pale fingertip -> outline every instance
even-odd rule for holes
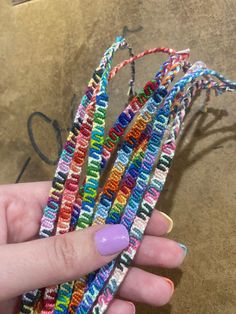
[[[162,281],[162,296],[159,300],[159,301],[157,305],[159,306],[163,306],[169,303],[170,300],[173,295],[174,291],[174,284],[170,279],[165,277],[161,277]]]
[[[136,309],[134,304],[132,302],[128,302],[130,307],[130,312],[131,314],[135,314],[136,313]]]
[[[188,248],[183,244],[182,243],[178,243],[178,244],[181,248],[183,250],[184,256],[185,257],[186,256],[188,252]]]
[[[165,213],[161,211],[158,212],[164,217],[164,218],[168,227],[167,228],[166,234],[167,232],[167,234],[171,232],[173,228],[173,220]]]
[[[135,261],[138,265],[147,266],[161,267],[170,268],[175,268],[180,266],[186,257],[185,248],[174,241],[166,238],[151,236],[145,235],[143,239],[139,249],[135,257]]]
[[[148,223],[147,227],[145,231],[145,234],[148,234],[154,236],[161,236],[165,235],[171,231],[173,227],[173,222],[171,218],[166,214],[158,210],[154,210]]]
[[[166,281],[170,288],[170,298],[171,298],[174,292],[174,283],[168,278],[164,277],[162,278]]]
[[[119,291],[119,295],[124,298],[133,302],[137,302],[142,303],[149,304],[153,306],[162,306],[168,303],[174,291],[174,285],[170,279],[150,273],[138,268],[132,267],[131,266],[125,280],[122,284]]]
[[[106,314],[135,314],[136,312],[135,305],[131,302],[125,300],[115,299],[114,299],[109,306],[106,312]]]

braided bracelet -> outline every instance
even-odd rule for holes
[[[61,175],[62,172],[68,175],[68,167],[71,163],[71,159],[75,150],[75,144],[78,134],[72,135],[73,143],[71,140],[70,134],[64,150],[62,154],[62,157],[59,162],[58,167],[61,172],[57,168],[56,176],[57,174]],[[44,302],[47,312],[54,307],[53,300],[56,294],[56,287],[54,288],[51,287],[50,289],[46,289],[45,294]],[[77,112],[76,119],[77,117],[81,124],[81,119],[85,117],[85,111],[83,110],[85,106],[88,106],[88,95],[90,95],[89,101],[91,98],[91,94],[93,95],[97,93],[92,94],[90,90],[90,94],[86,92],[85,96],[82,100],[82,110],[80,106],[78,112],[82,111],[79,115]],[[52,232],[52,224],[50,224],[50,218],[55,218],[50,216],[50,207],[48,216],[48,208],[46,207],[44,216],[42,220],[41,230],[40,231],[40,235],[43,237],[42,227],[45,227],[45,220],[48,227],[48,224],[50,228],[50,232]],[[105,54],[100,64],[100,68],[101,67],[110,63],[106,60],[107,54],[111,60],[112,54],[118,47],[116,42]],[[137,59],[147,54],[153,53],[157,51],[161,51],[171,53],[168,49],[161,49],[157,48],[146,52],[135,57],[129,62],[133,62],[136,58]],[[92,78],[99,82],[98,78],[102,73],[98,68]],[[71,155],[68,163],[66,166],[64,162],[68,160],[68,147],[69,147]],[[94,90],[96,90],[96,85],[92,79],[89,86],[93,86]],[[50,199],[50,205],[55,205],[55,200]],[[123,39],[119,39],[116,41],[120,44],[125,41]],[[67,179],[65,184],[72,185],[72,182]],[[82,154],[78,150],[75,154],[75,158],[78,158],[77,154]],[[62,207],[61,213],[62,211],[62,216],[64,216],[65,212]],[[63,181],[60,187],[62,189],[59,191],[63,191]],[[59,220],[59,225],[63,225],[61,220]],[[55,195],[55,193],[60,194],[57,192],[53,191],[52,194]],[[81,134],[83,131],[83,124],[81,128]],[[59,201],[62,199],[58,197],[57,200]],[[28,300],[30,299],[28,293],[27,295]],[[113,75],[117,72],[117,68]],[[66,201],[68,205],[68,197]],[[49,234],[49,230],[47,230],[47,234]],[[71,148],[71,141],[73,145]],[[68,211],[66,214],[68,215]],[[67,158],[66,160],[65,155]],[[106,82],[106,80],[103,81]]]
[[[44,214],[41,221],[41,226],[39,234],[41,238],[53,235],[54,226],[60,206],[61,200],[70,166],[75,150],[75,142],[85,115],[85,110],[91,100],[95,90],[99,83],[102,75],[107,65],[111,60],[114,53],[119,47],[125,43],[124,38],[117,38],[116,42],[106,51],[101,61],[99,66],[95,71],[93,77],[89,83],[85,94],[78,108],[73,125],[70,132],[61,155],[52,184],[47,205],[44,210]],[[33,308],[39,296],[39,289],[25,294],[22,299],[21,312],[24,313],[33,313]],[[50,295],[48,299],[52,299]]]
[[[81,306],[83,306],[81,302],[81,305],[78,310],[78,313],[80,313],[84,312],[85,309]],[[80,307],[82,309],[81,312],[79,311]],[[94,295],[94,289],[93,291],[93,297]],[[100,279],[101,281],[101,276]],[[104,274],[104,273],[103,272],[103,274]],[[111,280],[112,280],[112,279],[111,278]]]
[[[236,88],[236,84],[226,79],[215,71],[208,70],[204,64],[200,62],[196,63],[192,66],[187,60],[189,54],[188,50],[177,52],[173,49],[161,48],[154,48],[135,56],[123,38],[119,37],[116,41],[105,53],[90,82],[76,114],[74,123],[61,155],[52,184],[48,201],[41,223],[40,237],[46,237],[63,233],[101,223],[122,223],[130,232],[130,243],[128,248],[115,260],[104,266],[97,272],[84,277],[77,281],[62,284],[58,287],[49,287],[44,290],[36,290],[25,294],[22,299],[21,313],[31,313],[39,305],[41,313],[103,313],[114,296],[126,274],[139,246],[148,220],[162,190],[175,150],[177,137],[186,113],[196,92],[203,89],[209,90],[213,89],[219,94]],[[104,140],[104,134],[106,114],[108,106],[107,83],[121,68],[131,63],[130,102],[119,116]],[[163,64],[153,80],[148,82],[140,93],[134,97],[133,85],[134,79],[134,62],[143,56],[157,52],[164,52],[169,54],[170,58]],[[101,193],[97,195],[101,174],[105,173],[109,161],[124,134],[125,137],[116,154],[116,159]],[[131,58],[123,62],[111,70],[112,55],[121,47],[129,48]],[[168,91],[170,84],[181,69],[186,74]],[[187,84],[191,84],[185,95],[183,90]],[[83,168],[85,171],[85,178],[83,183],[81,176]],[[134,119],[133,125],[125,135],[127,128]],[[85,160],[88,153],[88,166],[85,168]],[[219,83],[213,78],[215,77],[224,83]],[[202,75],[205,79],[197,80]],[[42,294],[40,303],[36,304]]]
[[[56,311],[61,311],[59,312],[65,311],[66,307],[67,307],[71,292],[72,291],[73,283],[68,283],[65,285],[61,285],[61,287],[63,291],[61,294],[59,290],[59,296],[56,305]],[[77,306],[80,299],[83,294],[83,290],[85,286],[86,280],[82,277],[80,281],[75,283],[75,285],[71,303],[70,306],[72,312],[72,308]],[[169,50],[160,48],[162,49],[156,48],[158,49],[151,50],[130,59],[123,63],[123,66],[131,62],[135,59],[137,59],[145,55],[146,54],[148,54],[159,51],[167,51]],[[85,227],[86,220],[84,218],[80,210],[80,215],[78,223],[78,227]],[[113,72],[113,77],[117,72],[117,71],[121,69],[121,66],[119,66],[115,68]],[[125,125],[123,124],[123,128],[128,126],[126,125],[128,125],[127,121],[125,121]],[[112,134],[110,131],[110,136],[109,136],[111,139]],[[79,224],[82,220],[82,226]],[[97,196],[93,195],[93,199]],[[88,164],[91,166],[92,162]],[[91,183],[89,187],[91,190]],[[86,186],[84,189],[86,193]],[[161,75],[161,71],[159,75],[160,77]],[[129,123],[130,121],[130,117],[128,121]],[[88,170],[92,169],[90,168],[88,167]],[[97,168],[93,168],[94,171]],[[87,213],[85,210],[85,214],[87,215]],[[94,187],[97,189],[97,186]],[[114,146],[113,144],[113,148],[114,150]],[[89,221],[88,226],[90,223]],[[111,75],[110,78],[112,77]],[[132,114],[131,117],[133,116]],[[123,121],[124,123],[124,118]],[[104,161],[103,164],[104,166]],[[101,224],[101,219],[100,222]]]
[[[172,160],[174,155],[176,138],[179,132],[181,124],[184,118],[187,95],[184,98],[185,105],[178,113],[171,132],[170,136],[162,147],[162,152],[152,179],[150,184],[144,196],[141,206],[138,210],[130,231],[130,245],[122,254],[112,275],[107,282],[102,294],[98,297],[98,302],[93,309],[93,313],[103,313],[112,299],[119,286],[124,278],[125,274],[127,273],[128,267],[133,259],[141,241],[144,231],[153,209],[155,206],[166,179],[170,166]],[[235,84],[231,83],[215,72],[209,70],[201,71],[201,70],[194,73],[190,76],[188,75],[174,87],[167,99],[163,107],[171,103],[176,95],[188,82],[201,75],[208,74],[214,75],[221,79],[232,88]],[[83,313],[79,309],[77,313]],[[87,300],[85,297],[82,302]],[[194,94],[192,94],[190,99],[191,99]],[[137,197],[136,200],[138,202]]]
[[[125,158],[126,162],[128,162],[129,158],[127,150],[129,142],[126,141],[123,145],[127,148],[125,150],[122,146],[123,153],[118,154],[118,159],[111,171],[110,177],[113,177],[109,181],[109,178],[103,190],[107,192],[109,188],[109,193],[105,193],[99,196],[101,206],[97,208],[95,215],[93,224],[101,223],[105,223],[106,213],[108,212],[115,194],[117,187],[114,183],[114,174],[116,178],[115,182],[119,182],[122,175],[122,171],[118,171],[120,166],[124,170],[126,166],[121,160]],[[83,290],[85,279],[86,278],[82,278],[80,283],[76,283],[76,286],[74,291],[70,308],[71,312],[73,312],[73,308],[77,306],[79,300],[78,295],[83,296]],[[128,132],[129,137],[136,136],[132,132],[135,128],[135,124],[129,133]],[[137,124],[140,124],[141,121],[138,120]],[[129,148],[129,151],[132,152],[132,148]],[[76,298],[77,302],[72,300]],[[134,145],[131,143],[132,147]],[[59,310],[57,307],[56,310]],[[62,309],[61,306],[60,310]]]

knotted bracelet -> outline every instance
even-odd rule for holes
[[[177,51],[165,48],[158,48],[150,49],[136,56],[122,37],[118,37],[115,43],[107,49],[100,63],[88,85],[87,89],[78,107],[72,127],[60,157],[46,207],[41,222],[39,236],[43,238],[76,230],[97,224],[123,224],[129,232],[130,238],[129,247],[125,250],[114,260],[97,271],[72,282],[68,282],[61,285],[33,291],[24,294],[22,298],[21,313],[33,313],[34,309],[38,309],[42,313],[104,313],[119,288],[140,245],[145,228],[162,190],[175,152],[178,136],[187,111],[191,106],[193,97],[201,90],[209,91],[213,89],[219,95],[226,91],[230,91],[236,88],[236,84],[214,71],[207,69],[203,63],[197,62],[193,66],[188,62],[189,50]],[[105,123],[109,99],[107,91],[108,81],[127,64],[131,64],[131,73],[129,102],[116,120],[105,138]],[[146,55],[157,52],[163,52],[169,54],[169,58],[160,68],[152,80],[147,82],[143,89],[138,94],[134,94],[134,62]],[[131,57],[112,69],[112,59],[115,52],[120,48],[128,47]],[[108,164],[112,161],[111,157],[116,158],[111,169],[107,174]],[[173,85],[173,81],[182,70],[184,75]],[[97,193],[100,187],[102,192]]]

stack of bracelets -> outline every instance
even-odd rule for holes
[[[178,51],[166,48],[153,48],[135,56],[131,48],[122,37],[118,37],[113,45],[107,49],[87,88],[76,113],[72,127],[59,160],[47,203],[41,222],[39,237],[44,238],[99,224],[123,224],[129,232],[130,238],[129,246],[113,261],[94,272],[75,281],[29,292],[23,295],[20,313],[27,314],[36,311],[44,314],[55,313],[104,313],[119,288],[138,249],[151,214],[159,198],[175,153],[176,144],[186,112],[190,108],[193,97],[202,90],[206,90],[208,99],[212,88],[218,95],[236,88],[236,83],[226,79],[220,74],[207,68],[203,62],[197,62],[192,65],[188,60],[190,50]],[[120,69],[131,63],[131,74],[129,100],[105,138],[105,122],[109,98],[107,92],[108,83]],[[147,83],[139,93],[135,94],[133,89],[135,73],[134,62],[143,56],[161,51],[169,55],[153,79]],[[114,53],[120,48],[128,48],[131,57],[112,69],[111,66]],[[183,76],[174,85],[173,80],[182,70]],[[106,170],[111,166],[112,159],[113,163],[110,171]]]

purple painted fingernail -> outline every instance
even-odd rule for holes
[[[128,246],[129,242],[129,235],[127,230],[124,225],[119,224],[115,224],[117,225],[109,225],[98,231],[95,235],[95,241],[98,252],[103,256],[112,255],[120,252]]]

